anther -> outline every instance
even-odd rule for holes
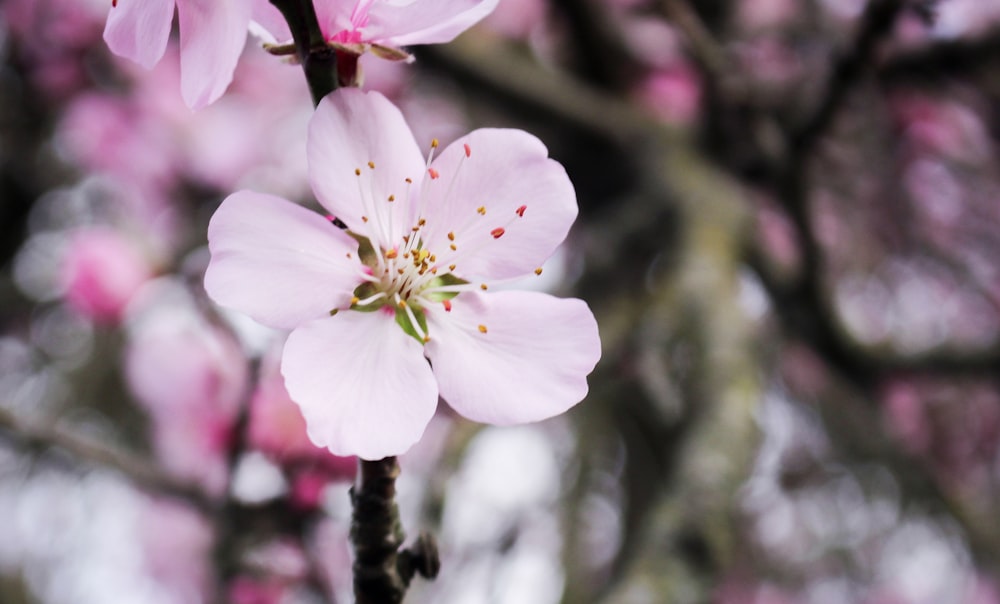
[[[446,312],[451,312],[452,308],[452,304],[451,301],[446,299],[442,301],[442,303]]]
[[[112,6],[113,8],[117,7],[117,4],[118,0],[112,0]]]
[[[363,216],[361,217],[364,223],[366,223],[368,222],[368,218],[367,216]]]
[[[430,337],[427,335],[425,335],[422,339],[424,343],[428,343],[430,341]]]
[[[404,270],[403,268],[399,268],[398,267],[397,272],[399,275],[403,275],[405,271]]]
[[[463,144],[466,157],[470,157],[471,155],[471,149],[469,145],[467,144]]]
[[[536,275],[541,275],[543,271],[542,267],[539,267],[535,269],[534,272]]]
[[[429,261],[432,263],[436,262],[436,255],[432,254],[429,257]]]
[[[486,326],[482,324],[481,324],[477,326],[480,333],[486,334],[487,332],[488,331]]]
[[[440,176],[437,170],[433,168],[428,168],[428,172],[431,178],[432,179],[436,179]]]
[[[398,303],[399,308],[404,309],[407,307],[406,301],[402,299],[400,299]]]
[[[434,150],[435,149],[439,146],[439,141],[437,138],[433,138],[431,142],[431,146]]]
[[[407,178],[406,176],[405,181],[407,184],[412,184],[412,179],[408,177]]]
[[[367,164],[370,169],[374,169],[375,167],[375,165],[373,161],[368,161],[368,163]]]
[[[346,258],[350,259],[352,258],[352,254],[349,252],[348,252],[345,254]]]
[[[447,235],[447,236],[450,241],[454,241],[455,240],[455,236],[454,232],[449,232]]]
[[[423,226],[426,224],[426,220],[424,218],[420,218],[418,221],[418,226]]]
[[[392,248],[385,252],[385,258],[389,259],[393,259],[397,257],[398,253],[397,249],[396,248]]]
[[[505,234],[505,229],[501,227],[500,227],[493,229],[490,233],[494,239],[498,239]]]
[[[454,244],[450,244],[449,246],[452,251],[457,251],[457,246]]]
[[[408,252],[404,252],[403,257],[404,259],[408,259],[410,257],[410,253]]]
[[[360,300],[357,296],[355,296],[351,298],[351,304],[352,306],[357,304]]]
[[[488,285],[484,283],[480,285],[480,289],[484,291],[488,290]]]
[[[355,171],[354,170],[356,176],[360,176],[361,175],[361,171],[360,168],[356,168]]]
[[[519,217],[523,217],[524,213],[526,209],[526,205],[521,206],[515,210],[515,212]]]
[[[388,197],[388,202],[394,202],[395,198],[395,196],[391,194]]]
[[[450,271],[454,271],[457,265],[455,264],[450,264],[448,267]]]
[[[481,215],[485,215],[486,214],[486,210],[485,206],[481,206],[477,208],[477,212]]]

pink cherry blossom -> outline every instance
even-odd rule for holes
[[[251,3],[246,0],[113,0],[103,36],[114,53],[132,60],[149,69],[163,57],[170,33],[175,4],[178,12],[180,36],[182,77],[181,84],[182,95],[188,106],[194,109],[204,107],[219,98],[228,86],[245,43],[251,19]]]
[[[408,56],[398,51],[401,46],[424,44],[446,43],[491,13],[500,0],[411,0],[407,2],[384,0],[313,0],[318,22],[326,40],[345,50],[360,54],[370,49],[389,57],[402,58]],[[262,17],[258,19],[264,38],[272,42],[287,42],[292,38],[286,24],[279,19]]]
[[[118,322],[127,304],[143,283],[151,277],[152,270],[149,262],[138,247],[126,237],[108,227],[92,227],[75,231],[71,236],[61,264],[61,277],[67,303],[77,312],[98,323],[113,324]]]
[[[459,413],[476,421],[505,425],[537,421],[565,412],[587,395],[587,377],[601,355],[596,319],[583,301],[521,291],[488,292],[490,284],[535,272],[564,239],[577,213],[574,189],[561,165],[547,157],[547,148],[533,136],[519,130],[481,129],[468,134],[425,161],[399,110],[378,93],[343,88],[323,99],[309,125],[308,155],[311,184],[322,206],[349,227],[341,231],[322,216],[273,196],[243,190],[224,200],[207,230],[212,257],[205,279],[206,291],[220,304],[237,309],[270,326],[292,330],[284,349],[281,367],[289,393],[302,409],[312,441],[336,454],[375,459],[403,453],[419,439],[436,408],[439,394]]]

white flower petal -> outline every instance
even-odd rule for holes
[[[360,262],[357,258],[357,242],[320,215],[277,197],[242,190],[229,196],[215,213],[208,227],[209,246],[212,256],[205,278],[206,291],[217,303],[245,313],[262,323],[272,327],[290,329],[313,319],[325,316],[333,309],[348,307],[355,288],[361,283]]]
[[[373,312],[344,311],[332,317],[316,320],[293,331],[285,344],[281,369],[289,395],[301,408],[306,421],[310,438],[317,446],[327,447],[335,455],[355,455],[363,459],[374,460],[404,453],[419,439],[437,407],[438,393],[434,377],[417,341],[403,332],[392,315],[380,310]]]
[[[451,301],[451,311],[436,307],[428,309],[429,342],[425,346],[425,352],[431,361],[442,397],[460,414],[472,420],[499,425],[506,425],[538,421],[562,413],[583,399],[588,390],[586,378],[600,358],[600,342],[596,321],[586,303],[577,299],[561,299],[535,292],[499,292],[494,294],[463,293]]]

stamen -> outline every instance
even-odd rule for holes
[[[440,174],[439,173],[436,169],[432,168],[428,168],[428,172],[431,178],[431,179],[435,179],[439,178]]]
[[[477,208],[477,212],[481,215],[485,215],[486,213],[486,208],[485,206],[481,206]]]
[[[361,175],[361,171],[360,168],[356,168],[355,170],[355,174],[356,176],[360,176]]]
[[[450,241],[454,241],[455,240],[455,236],[454,232],[449,232],[447,235],[447,236]]]
[[[373,161],[368,161],[368,163],[367,164],[370,169],[374,169],[375,167],[375,165]]]
[[[526,209],[526,205],[521,206],[515,210],[515,212],[519,217],[523,217],[524,213]]]
[[[454,271],[457,265],[455,264],[450,264],[448,267],[450,271]]]
[[[494,239],[498,239],[505,234],[505,229],[501,227],[500,227],[493,229],[490,233]]]
[[[488,285],[485,283],[484,283],[480,285],[480,289],[484,291],[488,290]]]
[[[467,144],[463,144],[466,157],[470,157],[471,155],[471,149],[469,145]]]
[[[392,194],[391,193],[388,197],[387,201],[390,202],[394,202],[395,200],[395,196]]]
[[[396,248],[392,248],[385,252],[385,258],[390,259],[394,259],[398,256],[398,252]]]
[[[439,141],[437,138],[433,138],[431,142],[431,145],[432,149],[436,149],[439,145]]]
[[[442,303],[446,312],[451,312],[452,308],[452,305],[451,300],[446,299],[442,301]]]
[[[486,334],[488,331],[486,326],[482,324],[481,324],[477,326],[480,333]]]
[[[542,267],[539,267],[535,269],[534,273],[537,275],[541,275],[543,271]]]
[[[450,244],[449,246],[452,251],[457,251],[457,246],[454,244]]]

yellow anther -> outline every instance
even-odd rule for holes
[[[368,218],[367,216],[363,216],[361,217],[363,221],[363,222],[367,223],[369,219]]]
[[[454,244],[450,244],[449,246],[452,251],[457,251],[457,246]]]
[[[407,184],[412,184],[412,179],[408,177],[407,178],[406,176],[405,181]]]
[[[392,194],[391,193],[388,197],[388,202],[394,202],[395,198],[396,197]]]
[[[447,235],[447,236],[450,241],[454,241],[455,240],[455,236],[454,232],[449,232]]]
[[[430,337],[426,335],[423,338],[423,342],[426,343],[427,343],[430,341]]]
[[[351,298],[351,305],[353,305],[357,304],[360,300],[357,296],[355,296]]]
[[[434,262],[437,260],[436,255],[431,254],[429,257],[429,261],[433,263]]]
[[[432,148],[436,148],[439,146],[439,142],[437,138],[433,138],[431,142],[431,146]]]
[[[397,257],[398,253],[397,249],[395,248],[391,248],[393,249],[389,249],[385,254],[386,259],[393,259]]]
[[[398,267],[397,272],[399,275],[403,275],[405,271],[404,270],[403,268],[399,268]]]
[[[355,170],[355,174],[356,176],[360,176],[361,175],[361,171],[360,168],[356,168]]]
[[[374,169],[375,167],[375,165],[373,161],[369,161],[368,164],[367,164],[370,169]]]
[[[455,264],[450,264],[448,268],[450,269],[448,270],[454,271],[457,265]]]
[[[424,218],[420,218],[418,221],[418,226],[423,226],[426,224],[426,220]]]
[[[481,206],[477,208],[477,212],[481,215],[485,215],[486,214],[486,210],[485,206]]]
[[[480,285],[481,290],[486,291],[488,288],[487,284],[484,283]]]
[[[534,272],[537,275],[541,275],[543,271],[542,267],[538,267],[540,268],[536,268]]]
[[[486,326],[481,324],[477,326],[480,333],[486,334],[487,332],[488,331]]]
[[[405,300],[401,299],[400,299],[398,303],[399,308],[401,308],[405,309],[407,305]]]

